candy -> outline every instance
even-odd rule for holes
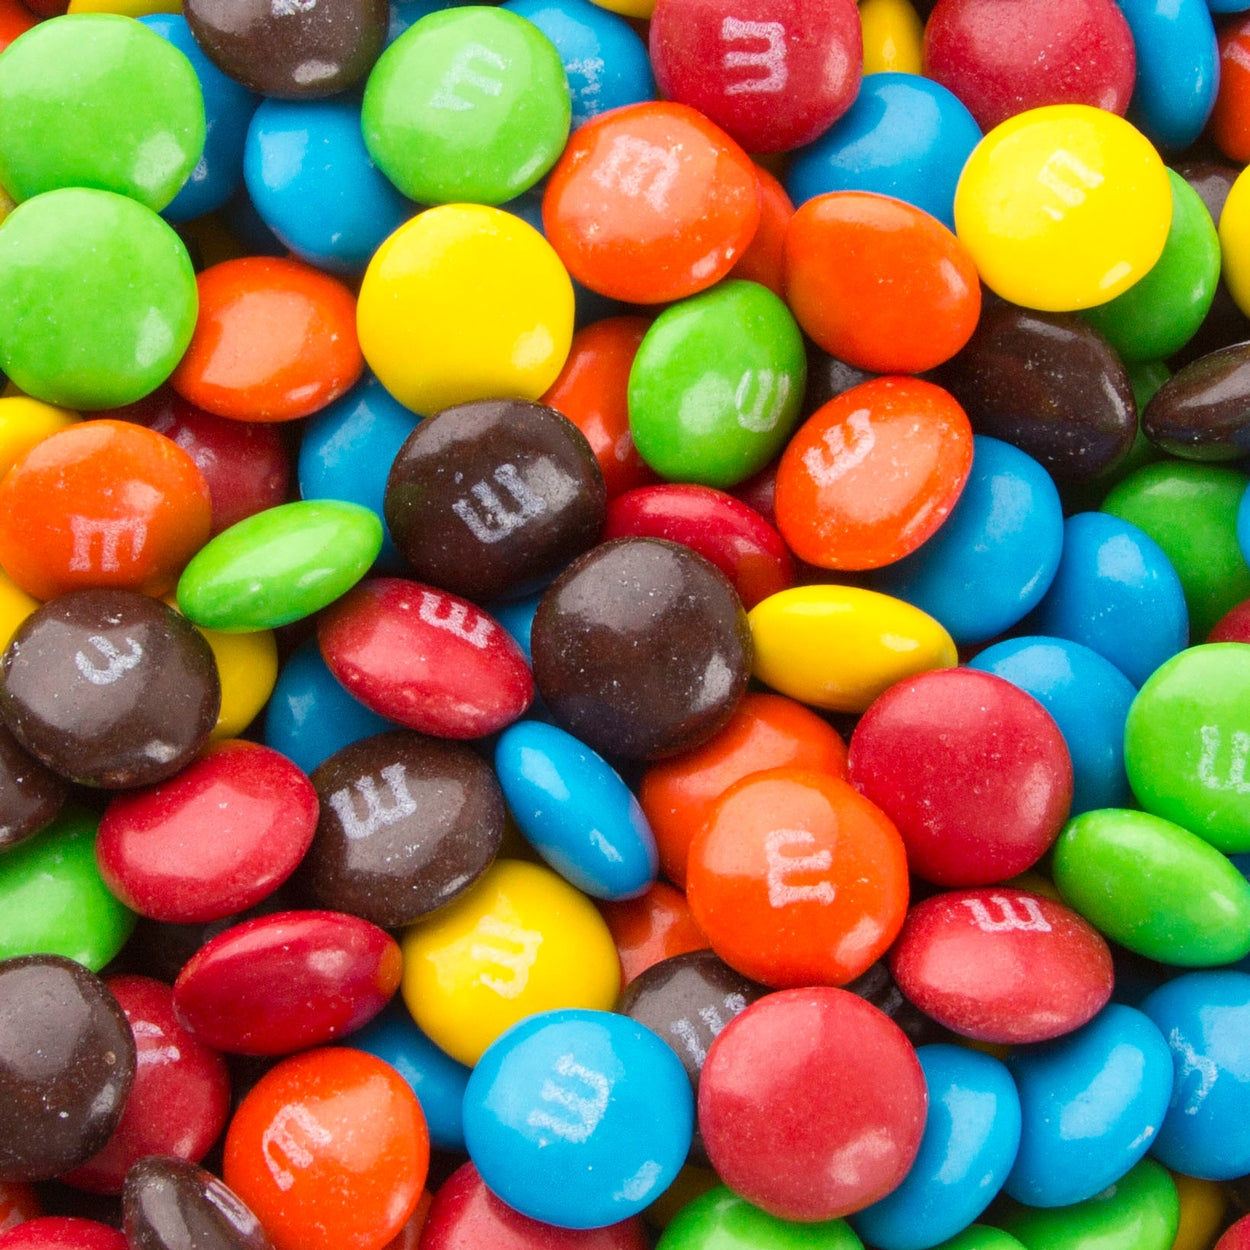
[[[137,1250],[167,1250],[186,1236],[207,1250],[271,1250],[271,1244],[253,1213],[219,1180],[194,1164],[169,1157],[150,1156],[137,1162],[127,1175],[123,1196],[123,1222],[127,1243]]]
[[[68,794],[68,783],[29,755],[17,742],[7,728],[0,728],[0,811],[0,847],[7,849],[47,826],[60,810]]]
[[[797,1250],[801,1246],[811,1250],[861,1250],[861,1244],[845,1221],[835,1220],[800,1225],[767,1214],[723,1186],[717,1186],[685,1206],[665,1229],[659,1244],[666,1250],[706,1250],[713,1245],[749,1245],[764,1250]]]
[[[618,902],[603,902],[598,907],[616,946],[621,967],[622,981],[627,986],[649,968],[663,961],[689,952],[710,949],[708,939],[694,920],[683,893],[658,879],[647,892],[635,899]]]

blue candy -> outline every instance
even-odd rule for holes
[[[970,1225],[998,1193],[1015,1159],[1020,1138],[1021,1114],[1016,1088],[1005,1066],[994,1057],[958,1046],[939,1044],[919,1047],[916,1052],[924,1073],[929,1099],[928,1115],[919,1152],[906,1178],[894,1192],[849,1218],[858,1235],[879,1250],[926,1250]]]
[[[532,664],[531,640],[533,620],[542,597],[541,591],[519,599],[497,602],[491,605],[490,612],[517,643],[523,652],[527,663]]]
[[[490,1046],[473,1070],[464,1097],[464,1128],[468,1152],[487,1186],[508,1204],[528,1217],[566,1228],[600,1228],[640,1213],[668,1188],[687,1157],[694,1123],[693,1093],[680,1059],[654,1032],[620,1014],[581,1009],[541,1012],[512,1027]]]
[[[852,190],[874,192],[899,198],[928,212],[954,230],[954,192],[966,160],[983,135],[970,113],[956,96],[936,82],[914,74],[885,72],[864,76],[858,96],[848,111],[816,142],[796,152],[786,175],[786,189],[796,205],[827,192]]]
[[[388,29],[385,42],[388,47],[402,34],[420,19],[434,12],[461,6],[461,0],[391,0],[389,7]]]
[[[638,802],[615,771],[597,753],[557,726],[526,720],[510,726],[500,735],[495,752],[495,768],[508,805],[521,831],[548,864],[584,893],[605,900],[629,899],[644,893],[657,878],[658,857],[654,836]]]
[[[984,641],[1010,628],[1035,607],[1051,583],[1059,563],[1063,539],[1063,517],[1058,493],[1051,477],[1037,461],[1008,443],[978,434],[970,477],[955,507],[935,535],[912,554],[875,574],[876,588],[914,604],[937,619],[960,645]]]
[[[1241,499],[1236,522],[1236,530],[1238,543],[1245,560],[1250,564],[1250,486],[1249,484]]]
[[[1188,645],[1189,619],[1181,583],[1171,562],[1158,544],[1136,525],[1106,513],[1088,512],[1071,516],[1065,524],[1062,558],[1053,581],[1030,623],[1040,633],[1085,644],[1116,666],[1135,686],[1139,686],[1165,661]]]
[[[1158,1028],[1139,1010],[1112,1002],[1082,1028],[1051,1042],[1015,1048],[1006,1062],[1019,1090],[1022,1124],[1019,1154],[1004,1187],[1007,1193],[1020,1202],[1039,1207],[1064,1206],[1089,1199],[1117,1181],[1145,1155],[1162,1124],[1172,1090],[1171,1052]]]
[[[1051,715],[1064,735],[1072,761],[1074,781],[1071,815],[1102,808],[1129,806],[1131,796],[1123,760],[1124,724],[1136,691],[1133,685],[1114,665],[1089,648],[1060,638],[1026,637],[1000,642],[979,653],[968,665],[1006,679],[1036,699]]]

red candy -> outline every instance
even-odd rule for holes
[[[681,892],[658,880],[639,898],[618,902],[599,902],[598,907],[607,924],[621,961],[623,986],[657,963],[683,953],[710,948],[708,939],[695,921]]]
[[[1207,636],[1206,642],[1231,642],[1250,643],[1250,600],[1246,600],[1230,609],[1216,624]]]
[[[258,1055],[279,1055],[318,1045],[363,1026],[383,1009],[400,984],[401,960],[399,946],[385,931],[357,917],[326,911],[280,912],[234,926],[204,944],[185,966],[174,985],[174,1002],[178,1017],[202,1042],[228,1052]]]
[[[911,872],[942,886],[966,886],[999,882],[1026,870],[1046,852],[1067,819],[1072,793],[1072,766],[1064,737],[1047,711],[1030,696],[1001,678],[975,670],[961,668],[933,671],[894,685],[868,708],[851,738],[848,762],[850,782],[890,816],[903,838]]]
[[[1220,73],[1218,93],[1209,124],[1210,134],[1222,152],[1231,159],[1240,162],[1250,161],[1250,17],[1243,16],[1232,21],[1219,35]]]
[[[958,1034],[982,1041],[1011,1044],[1038,1042],[1066,1034],[1090,1020],[1109,1000],[1115,976],[1107,944],[1094,928],[1062,904],[1032,893],[999,886],[939,894],[913,907],[890,956],[890,969],[902,992],[925,1013]]]
[[[0,1234],[26,1221],[33,1220],[41,1215],[41,1208],[35,1190],[28,1185],[18,1182],[8,1182],[0,1181]]]
[[[128,1244],[122,1233],[108,1226],[92,1220],[70,1217],[49,1216],[32,1219],[0,1235],[0,1250],[128,1250]]]
[[[350,693],[380,715],[429,735],[462,739],[479,737],[498,731],[522,715],[534,698],[534,685],[530,670],[516,642],[492,617],[468,601],[435,588],[402,579],[382,578],[363,582],[323,613],[318,631],[321,653],[329,669]]]
[[[708,1051],[698,1089],[698,1123],[712,1166],[731,1189],[779,1219],[809,1222],[829,1220],[862,1209],[899,1186],[916,1156],[925,1124],[927,1097],[923,1074],[910,1041],[886,1015],[852,993],[820,987],[786,990],[760,999],[728,1023]]]
[[[1250,1250],[1250,1215],[1243,1217],[1227,1229],[1216,1244],[1213,1250]]]

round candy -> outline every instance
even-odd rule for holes
[[[93,1220],[60,1216],[47,1216],[30,1220],[0,1236],[0,1247],[9,1250],[129,1250],[127,1241],[116,1229]]]
[[[762,1250],[850,1250],[861,1250],[861,1244],[849,1225],[841,1219],[802,1224],[778,1218],[761,1210],[723,1186],[717,1185],[681,1208],[665,1228],[658,1244],[661,1250],[710,1250],[717,1246],[750,1246]]]
[[[750,243],[730,272],[730,276],[764,285],[780,297],[784,297],[785,236],[795,211],[794,205],[779,180],[761,165],[755,166],[760,199],[760,222]]]
[[[222,699],[217,721],[211,735],[212,742],[238,737],[250,727],[266,704],[273,690],[278,670],[278,647],[273,631],[260,631],[247,634],[234,634],[200,629],[212,650],[222,688]]]
[[[866,0],[859,6],[864,45],[864,74],[892,71],[921,75],[923,22],[910,0]]]
[[[25,396],[10,395],[0,397],[0,477],[39,443],[51,435],[78,422],[78,415],[67,410]]]
[[[616,945],[621,967],[623,982],[627,985],[651,967],[663,961],[688,952],[711,949],[708,940],[694,920],[683,893],[662,881],[656,881],[647,892],[636,899],[601,903],[599,909]]]
[[[1250,383],[1250,353],[1245,344],[1238,344],[1208,353],[1187,365],[1157,389],[1142,413],[1141,432],[1155,446],[1170,455],[1193,460],[1235,460],[1244,454],[1242,447],[1250,436],[1245,416],[1245,395]]]
[[[123,1225],[128,1246],[136,1250],[171,1250],[187,1241],[206,1250],[272,1250],[271,1243],[255,1216],[223,1182],[194,1163],[172,1157],[150,1156],[137,1162],[127,1175],[123,1195]]]
[[[29,396],[78,409],[97,409],[129,403],[149,393],[167,379],[189,344],[198,314],[195,275],[184,243],[154,212],[132,199],[103,190],[76,187],[47,192],[19,206],[5,220],[0,242],[0,369]]]
[[[44,766],[20,746],[9,731],[0,724],[0,850],[6,849],[24,840],[48,825],[60,810],[68,794],[69,787],[65,780]]]

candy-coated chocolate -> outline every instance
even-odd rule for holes
[[[21,395],[6,395],[0,398],[0,474],[5,473],[39,443],[50,435],[78,422],[78,415],[66,409]]]
[[[658,1245],[664,1250],[785,1250],[862,1250],[862,1244],[849,1225],[840,1219],[801,1224],[768,1214],[722,1185],[716,1186],[684,1205],[665,1228]]]
[[[0,849],[4,849],[24,840],[49,824],[61,809],[68,794],[68,784],[64,779],[44,766],[19,745],[7,728],[0,725]]]
[[[1224,1225],[1228,1201],[1222,1186],[1216,1182],[1203,1180],[1172,1171],[1172,1178],[1176,1186],[1180,1203],[1180,1224],[1172,1250],[1202,1250],[1211,1245],[1219,1229]],[[1225,1246],[1223,1250],[1246,1250],[1234,1244]],[[1250,1233],[1250,1224],[1245,1230]]]
[[[130,1250],[182,1250],[193,1245],[196,1250],[272,1250],[272,1244],[257,1218],[221,1180],[190,1161],[170,1157],[150,1156],[137,1162],[127,1174],[123,1194],[123,1227]]]
[[[209,740],[216,742],[236,738],[249,728],[266,705],[273,691],[278,673],[278,645],[273,631],[266,630],[243,634],[200,629],[213,654],[222,690],[221,707]]]
[[[1215,1245],[1215,1250],[1245,1250],[1245,1247],[1250,1246],[1250,1216],[1245,1216],[1229,1227]]]
[[[94,1220],[75,1217],[46,1216],[31,1220],[0,1236],[0,1249],[15,1250],[129,1250],[127,1240],[116,1229]]]
[[[1157,391],[1142,415],[1142,430],[1152,443],[1170,455],[1201,461],[1232,460],[1239,458],[1250,443],[1250,429],[1244,415],[1247,394],[1250,390],[1250,351],[1243,343],[1204,355],[1178,372]]]
[[[907,0],[867,0],[858,6],[864,45],[864,73],[869,74],[892,71],[919,75],[922,71],[923,24],[915,7]]]
[[[599,903],[599,909],[615,942],[620,960],[623,981],[626,986],[655,964],[688,952],[711,949],[708,939],[694,920],[683,893],[662,881],[656,881],[644,895],[630,900]]]
[[[940,1244],[935,1250],[1028,1250],[1021,1241],[1001,1230],[985,1225],[974,1224],[956,1236]]]
[[[0,1179],[7,1181],[44,1180],[84,1162],[102,1147],[116,1126],[135,1077],[136,1051],[131,1029],[120,1006],[101,981],[77,963],[55,955],[36,955],[0,961],[0,1126]]]

